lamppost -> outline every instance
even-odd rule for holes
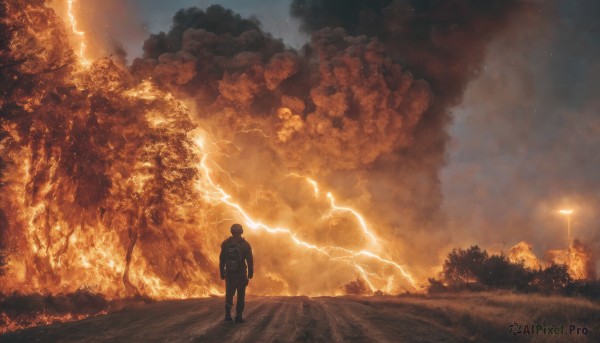
[[[559,213],[566,216],[567,220],[567,243],[568,248],[570,248],[571,242],[570,235],[571,237],[571,217],[574,211],[571,209],[563,209],[559,210]]]
[[[571,217],[574,211],[571,209],[562,209],[558,212],[566,217],[567,219],[567,267],[570,272],[570,264],[571,244]]]

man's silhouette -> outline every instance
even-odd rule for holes
[[[226,283],[225,310],[225,321],[232,321],[231,313],[231,309],[233,305],[233,298],[237,290],[236,316],[235,323],[243,323],[242,313],[244,309],[245,295],[245,291],[249,281],[253,276],[253,258],[250,244],[242,237],[243,229],[240,224],[232,224],[230,231],[232,236],[226,239],[221,246],[220,261],[220,273],[221,279],[225,279]]]

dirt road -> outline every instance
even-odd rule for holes
[[[453,342],[476,341],[514,341],[515,337],[509,336],[508,325],[513,321],[522,321],[529,316],[529,311],[539,314],[547,301],[523,303],[518,298],[494,299],[483,297],[450,298],[398,297],[252,297],[247,300],[246,324],[223,323],[223,298],[196,299],[158,302],[99,317],[89,318],[81,321],[23,330],[0,336],[0,342],[249,342]],[[597,312],[599,307],[595,304],[582,303],[574,305],[582,316],[590,316],[585,311]],[[578,337],[577,342],[598,338],[590,337]]]

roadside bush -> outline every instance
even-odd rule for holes
[[[594,299],[600,299],[600,280],[571,280],[567,265],[553,264],[543,269],[533,270],[526,268],[522,262],[516,263],[510,261],[504,254],[496,255],[490,255],[484,250],[475,245],[467,249],[456,248],[449,253],[443,265],[443,269],[438,278],[428,278],[428,292],[433,293],[465,291],[475,292],[501,289],[519,292],[578,296]]]

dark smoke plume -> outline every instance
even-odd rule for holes
[[[389,54],[411,70],[418,77],[423,78],[430,83],[437,99],[441,98],[444,103],[454,104],[458,101],[467,83],[477,72],[485,56],[485,48],[494,35],[503,29],[510,15],[524,7],[515,0],[496,0],[488,1],[466,0],[382,0],[375,1],[363,0],[342,1],[316,0],[294,0],[291,6],[291,14],[303,21],[303,29],[310,32],[326,27],[343,27],[352,35],[366,35],[378,37],[384,44]]]
[[[514,1],[491,1],[485,2],[466,1],[293,1],[291,13],[303,20],[305,30],[313,32],[311,42],[300,51],[291,50],[260,28],[260,23],[242,18],[219,6],[212,6],[204,10],[191,8],[177,12],[170,32],[153,35],[144,43],[144,58],[134,60],[131,70],[136,78],[153,77],[163,88],[194,101],[200,120],[211,123],[212,134],[235,143],[255,142],[263,138],[242,138],[240,132],[258,128],[266,137],[267,150],[250,153],[248,145],[238,158],[247,157],[245,168],[236,170],[235,162],[230,166],[239,175],[264,173],[264,164],[255,170],[251,155],[268,161],[270,170],[286,169],[307,174],[324,181],[341,196],[358,201],[373,217],[382,218],[377,224],[391,229],[380,234],[399,237],[398,250],[411,249],[400,242],[437,242],[441,233],[430,230],[441,225],[438,212],[441,201],[438,173],[444,162],[449,107],[457,103],[467,83],[476,73],[483,59],[487,42],[502,29],[508,16],[519,8]],[[424,264],[436,263],[437,256],[428,255]]]
[[[379,174],[369,175],[369,170],[377,164],[386,163],[393,169],[419,170],[420,165],[412,166],[394,153],[414,144],[415,130],[431,101],[431,90],[426,82],[414,79],[412,74],[389,57],[384,46],[378,39],[365,36],[350,36],[343,28],[324,29],[314,34],[311,43],[299,51],[290,49],[261,30],[258,23],[245,20],[218,6],[212,6],[205,10],[191,9],[179,11],[170,32],[151,36],[144,44],[144,58],[134,60],[130,70],[137,79],[151,77],[162,87],[182,98],[192,99],[202,125],[221,141],[231,141],[230,145],[220,148],[231,157],[221,162],[224,168],[237,177],[236,182],[244,185],[240,199],[250,198],[253,193],[270,194],[275,181],[292,172],[314,177],[341,197],[356,200],[363,208],[374,212],[386,206],[374,206],[370,198],[388,194],[387,189],[395,182],[398,188],[403,184],[386,174],[380,182]],[[267,198],[263,207],[288,203],[264,220],[275,221],[302,213],[305,204],[293,205],[300,200],[280,196]],[[406,208],[401,222],[389,223],[393,211],[383,215],[377,226],[386,227],[408,223],[411,215],[422,210],[408,199],[418,194],[416,203],[425,204],[427,195],[421,186],[412,186],[422,191],[401,198]],[[297,225],[307,239],[318,241],[329,228],[303,223]],[[335,238],[339,244],[361,244],[349,233]],[[285,279],[294,286],[303,284],[296,273],[285,273]],[[279,193],[289,193],[289,189],[300,187],[297,180],[291,178]],[[382,228],[378,233],[386,237],[395,233]],[[397,199],[374,199],[390,203]],[[221,22],[224,26],[214,26],[213,22]],[[321,286],[316,282],[311,287],[317,288]]]
[[[399,213],[398,208],[416,208],[413,224],[428,231],[416,237],[412,233],[403,237],[415,241],[426,242],[437,239],[435,233],[430,232],[427,228],[438,227],[441,223],[431,219],[436,217],[441,201],[438,173],[445,162],[447,135],[446,131],[450,118],[449,112],[451,107],[458,104],[468,83],[479,71],[484,60],[487,44],[507,26],[511,15],[526,9],[525,4],[512,0],[479,1],[475,0],[383,0],[377,1],[359,0],[343,1],[307,0],[294,0],[291,6],[291,14],[303,21],[302,28],[308,32],[314,32],[325,27],[340,26],[353,35],[365,35],[377,37],[390,57],[409,69],[417,78],[422,78],[430,84],[434,100],[419,122],[413,137],[416,144],[396,153],[391,159],[380,159],[372,169],[383,177],[376,180],[394,179],[390,184],[378,187],[389,190],[379,200],[385,213]],[[406,216],[410,211],[403,211],[399,216]]]
[[[177,12],[171,32],[151,36],[144,44],[145,58],[133,61],[132,72],[139,77],[154,76],[162,86],[181,95],[194,98],[199,106],[206,107],[205,116],[216,116],[219,112],[225,117],[231,114],[236,117],[224,120],[231,129],[236,129],[239,124],[260,118],[276,137],[277,148],[295,151],[295,156],[288,155],[285,159],[290,166],[311,165],[310,159],[319,160],[318,153],[327,150],[330,156],[324,160],[315,162],[309,169],[353,169],[373,162],[381,153],[388,153],[399,147],[410,145],[413,130],[430,101],[429,85],[421,81],[415,81],[412,75],[387,56],[384,46],[377,40],[363,36],[357,37],[348,36],[343,29],[326,29],[315,34],[311,44],[301,53],[285,48],[282,42],[261,31],[258,23],[243,19],[219,6],[211,6],[205,11],[192,8]]]

